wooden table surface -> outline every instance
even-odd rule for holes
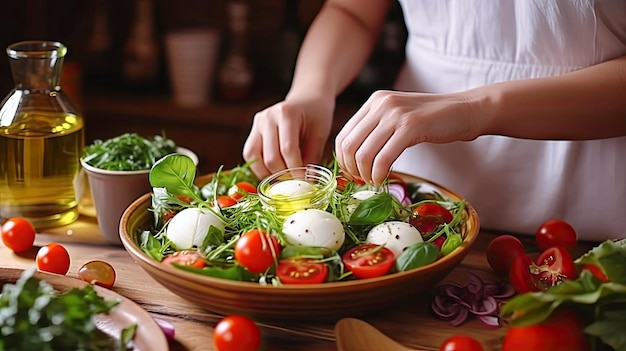
[[[100,237],[96,219],[88,215],[81,215],[78,221],[68,226],[44,230],[37,234],[35,245],[40,246],[52,242],[62,243],[68,250],[72,261],[68,276],[75,278],[81,265],[93,259],[100,259],[111,263],[117,272],[117,280],[112,290],[136,302],[155,317],[169,321],[174,324],[176,333],[175,341],[170,344],[170,350],[214,350],[212,343],[213,328],[221,316],[202,309],[172,293],[150,277],[140,266],[133,261],[123,247],[109,245]],[[476,319],[471,319],[458,328],[433,317],[429,310],[431,296],[422,296],[415,299],[414,304],[397,306],[376,314],[361,318],[404,345],[425,350],[436,350],[447,337],[458,334],[468,334],[482,342],[486,350],[493,350],[505,332],[504,328],[488,328]],[[311,324],[301,320],[284,325],[260,323],[263,336],[263,350],[316,351],[337,350],[334,340],[334,324]],[[501,279],[489,267],[485,257],[486,246],[495,234],[482,231],[471,251],[458,268],[442,280],[464,284],[468,281],[468,271],[488,279]],[[22,255],[16,255],[0,244],[0,267],[23,268],[33,267],[37,247]],[[529,238],[525,238],[529,248],[533,245]]]

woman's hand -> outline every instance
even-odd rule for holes
[[[341,168],[349,174],[362,179],[371,184],[380,185],[387,177],[393,163],[406,148],[422,142],[441,143],[472,140],[479,136],[482,129],[477,120],[479,99],[473,99],[469,93],[449,94],[429,94],[388,91],[376,91],[346,124],[336,138],[335,145],[337,160]],[[490,118],[486,115],[481,117]]]
[[[251,169],[259,179],[286,168],[301,166],[308,163],[317,163],[321,160],[326,142],[329,136],[331,129],[334,106],[334,99],[311,99],[305,100],[289,99],[271,106],[255,115],[252,128],[243,148],[243,157],[246,162],[254,161],[251,165]]]

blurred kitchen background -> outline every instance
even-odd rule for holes
[[[200,173],[215,172],[220,165],[229,168],[242,163],[241,153],[254,113],[280,100],[287,91],[298,47],[310,23],[323,5],[323,0],[68,0],[59,1],[39,0],[16,1],[3,1],[0,5],[0,43],[4,49],[12,43],[24,40],[51,40],[63,42],[68,48],[61,85],[82,111],[86,122],[86,142],[112,137],[127,132],[137,132],[145,136],[164,133],[179,144],[195,151],[200,159]],[[170,33],[193,28],[208,28],[217,32],[219,38],[207,102],[198,106],[182,106],[173,99],[172,81],[168,67],[167,50],[164,38]],[[394,2],[374,52],[359,76],[339,98],[333,133],[337,132],[373,90],[391,87],[404,56],[406,33],[399,4]],[[6,54],[0,61],[0,93],[4,96],[14,87]],[[328,158],[332,150],[332,137],[327,146]]]

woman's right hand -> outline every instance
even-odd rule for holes
[[[309,163],[320,163],[327,140],[330,134],[335,103],[333,99],[287,99],[258,112],[254,117],[252,127],[243,149],[243,157],[246,162],[253,161],[250,167],[253,173],[260,179],[279,171],[288,168],[302,166]]]

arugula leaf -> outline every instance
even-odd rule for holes
[[[142,137],[135,133],[128,133],[103,141],[99,139],[95,140],[93,144],[84,147],[83,152],[83,161],[92,166],[100,169],[122,171],[149,170],[156,161],[166,155],[175,152],[176,148],[174,141],[163,136],[157,135],[150,139]]]

